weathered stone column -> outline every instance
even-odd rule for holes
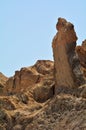
[[[76,41],[77,39],[76,33],[75,33],[73,24],[70,24],[72,23],[66,21],[65,19],[61,18],[59,18],[58,21],[57,25],[56,23],[56,28],[58,31],[55,37],[54,37],[52,45],[53,49],[54,62],[55,72],[54,71],[55,77],[55,92],[56,94],[59,93],[59,92],[67,89],[70,88],[70,89],[75,87],[76,85],[76,78],[74,72],[73,73],[72,61],[75,54]]]

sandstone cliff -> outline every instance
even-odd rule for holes
[[[56,35],[53,40],[53,44],[54,62],[53,61],[45,60],[38,60],[33,66],[21,68],[19,71],[15,71],[15,75],[9,78],[5,77],[1,72],[0,75],[0,83],[3,88],[2,90],[3,90],[0,94],[0,130],[86,130],[86,86],[85,82],[86,72],[85,74],[86,66],[86,55],[85,50],[86,52],[86,47],[85,40],[82,45],[83,46],[76,47],[76,42],[77,38],[76,33],[75,33],[73,24],[72,24],[68,22],[64,19],[63,18],[59,18],[56,27],[58,31]]]

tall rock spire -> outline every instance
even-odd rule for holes
[[[73,24],[70,24],[72,23],[66,21],[66,20],[62,18],[58,18],[58,23],[57,21],[56,27],[57,31],[58,31],[53,40],[52,46],[53,48],[54,63],[55,73],[54,71],[55,77],[55,92],[56,94],[67,89],[71,89],[75,87],[80,84],[79,78],[81,77],[82,73],[80,69],[80,66],[78,58],[76,55],[75,50],[77,38],[76,33],[75,33]],[[76,71],[80,72],[79,73],[78,75]]]

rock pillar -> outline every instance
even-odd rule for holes
[[[74,57],[75,53],[76,42],[77,38],[76,33],[75,33],[73,24],[70,24],[72,23],[66,21],[65,19],[61,18],[59,18],[58,21],[57,25],[56,23],[56,28],[58,31],[53,40],[52,46],[53,48],[54,64],[54,66],[55,70],[54,68],[55,80],[55,92],[56,94],[63,90],[67,91],[65,90],[69,88],[74,88],[76,85],[76,80],[75,82],[76,78],[74,72],[73,73],[72,61]]]

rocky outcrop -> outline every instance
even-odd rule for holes
[[[64,94],[57,96],[52,99],[52,101],[48,102],[46,107],[45,105],[44,109],[39,113],[39,114],[35,116],[35,120],[34,120],[29,124],[27,126],[25,130],[30,130],[28,129],[37,130],[74,130],[72,129],[77,130],[86,129],[86,124],[85,126],[86,120],[86,115],[85,117],[86,113],[86,100],[79,98],[74,97],[67,95],[62,95]]]
[[[82,67],[82,69],[84,73],[84,74],[86,78],[86,40],[83,41],[81,46],[77,46],[76,48],[76,52],[77,52],[79,57],[80,63]]]
[[[54,77],[53,76],[54,65],[52,61],[46,60],[39,60],[39,62],[38,60],[34,66],[28,67],[27,68],[25,67],[20,70],[21,71],[16,71],[14,76],[9,78],[6,83],[6,93],[7,95],[11,95],[15,93],[25,92],[25,91],[29,90],[31,91],[34,87],[38,85],[38,86],[42,86],[43,82],[46,82],[46,85],[48,81],[47,80],[47,79],[51,81],[52,81]]]
[[[84,83],[84,79],[82,78],[83,76],[81,75],[83,75],[80,69],[80,65],[79,60],[75,52],[76,42],[77,38],[76,33],[75,33],[73,24],[70,24],[72,23],[66,21],[65,19],[61,18],[59,18],[58,21],[57,25],[56,23],[56,28],[58,31],[55,37],[54,37],[52,45],[53,49],[54,62],[55,66],[54,64],[55,69],[54,73],[55,77],[55,92],[56,94],[62,91],[65,91],[65,93],[67,88],[67,92],[69,88],[71,91],[71,89],[76,87]]]
[[[6,80],[7,82],[8,78],[0,72],[0,95],[3,95],[5,86],[6,84]]]
[[[81,129],[85,130],[86,128],[86,98],[79,95],[79,98],[76,97],[71,95],[64,94],[60,94],[55,96],[44,103],[40,103],[34,102],[31,98],[27,104],[26,104],[22,102],[15,96],[10,96],[8,97],[8,101],[12,101],[10,103],[6,101],[7,105],[5,103],[4,107],[2,103],[2,108],[0,105],[0,129],[4,129],[9,130],[13,129],[14,130],[18,129],[23,130],[30,130],[28,129],[37,130],[55,130],[59,129],[64,130],[73,130],[71,129],[78,130],[76,129],[81,130]],[[4,98],[4,102],[6,99],[7,98]],[[14,102],[14,106],[13,104]]]
[[[2,85],[6,85],[5,84],[8,78],[3,74],[0,72],[0,82]]]
[[[84,42],[83,40],[82,46],[78,46],[77,45],[76,50],[78,54],[81,65],[85,68],[86,68],[86,39]]]
[[[33,95],[34,99],[38,102],[42,102],[40,103],[44,102],[54,96],[55,83],[53,81],[49,80],[42,83],[42,84],[35,87],[33,91]]]
[[[84,67],[85,69],[85,55],[82,56],[82,52],[78,50],[76,46],[76,38],[77,40],[76,34],[75,34],[73,25],[65,20],[66,19],[59,18],[57,26],[58,32],[55,37],[53,41],[54,61],[44,60],[38,60],[35,65],[29,67],[25,67],[20,70],[21,71],[16,71],[14,76],[9,78],[4,77],[0,72],[1,77],[0,82],[0,83],[4,85],[3,90],[2,96],[0,96],[0,130],[85,130],[86,128],[86,84],[84,84],[84,79],[83,74],[81,70],[81,64],[83,69]],[[75,46],[76,48],[76,52],[75,51]],[[78,52],[78,56],[76,53],[77,52]],[[85,45],[84,43],[83,48]],[[80,48],[82,48],[81,45]],[[79,60],[78,58],[79,55]]]

